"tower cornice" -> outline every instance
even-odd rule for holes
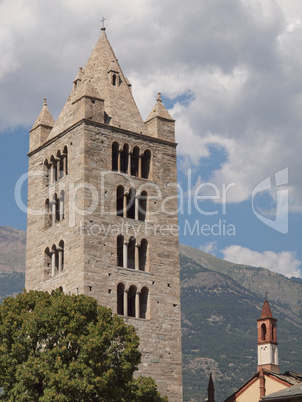
[[[88,126],[94,126],[104,128],[110,131],[115,132],[121,133],[133,138],[147,140],[154,143],[170,145],[171,147],[176,148],[178,143],[173,142],[146,135],[141,133],[137,133],[120,128],[101,123],[96,122],[86,119],[82,119],[54,137],[50,139],[39,147],[32,151],[27,154],[28,158],[29,157],[40,151],[64,136],[71,131],[80,126],[84,124]]]

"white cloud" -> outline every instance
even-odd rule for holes
[[[214,143],[225,149],[228,159],[214,171],[210,180],[218,185],[236,182],[236,191],[230,192],[228,201],[239,202],[249,199],[253,189],[260,181],[285,167],[289,168],[290,201],[296,211],[301,209],[302,187],[300,150],[302,146],[302,78],[301,74],[302,62],[302,25],[299,18],[302,8],[300,0],[254,1],[213,0],[208,2],[171,0],[143,2],[136,0],[129,3],[121,0],[89,0],[85,2],[77,0],[54,0],[50,2],[43,0],[3,0],[0,4],[0,131],[20,125],[31,126],[39,113],[45,95],[52,114],[57,117],[69,94],[79,66],[84,66],[98,37],[101,17],[105,15],[108,36],[125,73],[133,84],[133,92],[143,117],[147,117],[155,101],[156,92],[160,91],[172,99],[191,90],[195,98],[186,106],[176,103],[170,113],[177,119],[176,128],[179,154],[184,157],[183,168],[190,166],[199,170],[201,158],[210,156],[208,145]]]
[[[301,262],[296,259],[296,253],[289,251],[284,251],[277,253],[273,251],[269,251],[259,252],[248,249],[239,245],[234,245],[227,247],[221,251],[223,255],[223,259],[234,263],[248,265],[255,267],[262,267],[286,276],[289,277],[293,276],[298,277],[302,277],[301,267]]]
[[[217,250],[217,241],[213,241],[199,246],[199,249],[204,252],[210,254],[215,255],[215,253]]]

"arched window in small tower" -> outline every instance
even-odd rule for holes
[[[266,325],[263,323],[261,326],[261,340],[265,340],[266,338]]]
[[[58,272],[62,272],[64,269],[64,242],[62,239],[59,243],[59,246],[57,250],[58,258]]]
[[[142,158],[142,178],[148,179],[150,173],[150,169],[151,153],[149,150],[146,150],[143,155]]]
[[[145,191],[143,191],[139,197],[138,208],[138,219],[142,221],[145,221],[146,217],[147,205],[147,192]]]
[[[149,291],[147,287],[143,287],[139,296],[139,307],[140,305],[139,317],[144,319],[147,318],[148,310],[148,299]]]
[[[63,175],[68,175],[68,148],[69,147],[65,146],[62,154],[63,166]]]
[[[124,206],[124,188],[123,186],[119,186],[117,187],[116,196],[116,202],[117,216],[123,217],[124,215],[124,210],[123,212]]]
[[[130,268],[135,269],[135,255],[136,239],[133,237],[131,237],[128,244],[128,253],[127,268]]]
[[[136,177],[138,176],[139,164],[139,151],[140,153],[139,147],[135,146],[131,155],[131,175]]]
[[[136,190],[133,188],[131,188],[127,197],[127,218],[134,219],[135,219],[135,208]]]
[[[272,341],[275,341],[275,326],[276,325],[272,324],[271,329],[271,337]]]
[[[112,145],[112,171],[119,171],[118,163],[119,157],[119,144],[116,142],[115,141]]]
[[[129,148],[128,144],[125,144],[122,151],[120,156],[121,160],[121,172],[124,173],[128,173],[129,155]]]
[[[136,315],[136,306],[137,288],[133,285],[131,285],[128,291],[128,314],[126,314],[130,317],[135,317]]]
[[[64,219],[65,217],[65,193],[63,189],[60,193],[59,206],[59,219],[60,221]]]
[[[125,315],[124,312],[124,297],[125,287],[123,283],[119,283],[117,287],[117,314],[121,315]]]
[[[120,235],[117,238],[117,266],[122,267],[124,266],[123,256],[124,246],[124,236]]]
[[[45,268],[44,267],[45,279],[46,279],[51,276],[52,260],[52,255],[48,247],[45,250],[44,254],[44,258]]]
[[[147,252],[148,244],[146,239],[142,239],[139,249],[139,270],[144,271],[146,270],[147,262]]]
[[[47,199],[45,203],[45,228],[47,228],[51,226],[52,224],[52,219],[51,202],[50,204],[49,199]]]

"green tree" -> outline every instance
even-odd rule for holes
[[[53,295],[39,291],[24,292],[15,297],[6,298],[0,308],[0,387],[4,388],[0,400],[11,401],[69,401],[138,401],[166,401],[160,397],[153,379],[141,377],[134,379],[133,375],[140,361],[141,355],[138,349],[139,339],[133,327],[125,324],[123,320],[112,313],[110,309],[98,306],[95,299],[82,295],[66,295],[56,290]]]

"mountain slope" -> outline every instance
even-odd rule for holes
[[[268,300],[277,302],[279,306],[284,305],[284,307],[289,308],[296,314],[302,318],[302,290],[301,281],[293,279],[291,279],[261,267],[257,268],[244,265],[240,265],[225,261],[196,249],[185,245],[180,245],[180,254],[188,257],[205,268],[222,273],[230,277],[239,283],[248,290],[262,297],[264,297],[266,290],[268,290]]]
[[[204,401],[207,396],[206,392],[209,374],[213,373],[217,401],[222,401],[254,374],[257,366],[257,348],[256,319],[260,317],[265,292],[268,288],[270,304],[273,314],[278,320],[279,362],[281,370],[302,371],[302,348],[301,344],[302,332],[302,281],[298,279],[289,279],[262,268],[254,268],[225,261],[188,246],[180,245],[181,279],[182,327],[184,394],[184,401]],[[5,297],[21,292],[24,286],[25,256],[25,232],[7,227],[0,227],[0,304]]]
[[[206,397],[207,384],[210,372],[213,373],[217,401],[222,401],[255,373],[257,365],[257,340],[256,319],[260,317],[263,303],[263,296],[249,290],[228,275],[211,270],[180,253],[181,265],[181,282],[183,365],[184,387],[184,401],[203,401]],[[302,331],[302,319],[294,314],[290,309],[277,302],[270,302],[274,317],[278,317],[279,362],[281,371],[301,371],[302,363],[301,345]],[[208,266],[212,259],[204,264]],[[203,254],[202,259],[207,257]]]
[[[0,227],[0,272],[25,272],[25,260],[26,238],[26,232],[9,227]]]

